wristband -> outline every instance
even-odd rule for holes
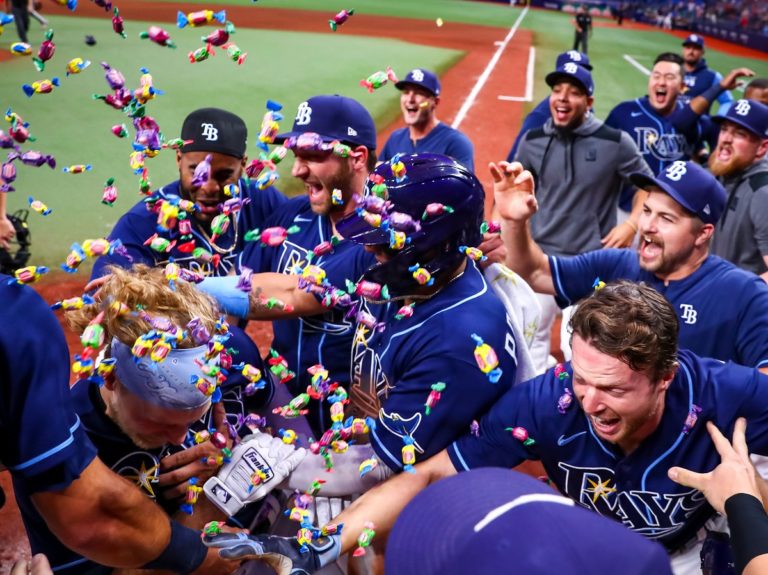
[[[170,523],[171,531],[170,542],[157,558],[143,566],[142,569],[155,569],[168,570],[184,574],[193,572],[202,564],[206,557],[208,549],[203,543],[199,531],[188,528],[171,519]]]
[[[247,318],[250,306],[249,294],[239,289],[237,285],[239,278],[238,276],[225,276],[223,277],[207,277],[201,282],[195,285],[198,289],[214,298],[224,312],[241,318]]]
[[[727,91],[721,87],[719,83],[717,83],[701,93],[701,96],[705,98],[709,104],[714,102],[720,94]]]
[[[731,534],[731,541],[737,573],[741,573],[750,561],[759,555],[768,554],[768,517],[760,500],[750,494],[739,493],[728,498],[725,502],[724,506]]]

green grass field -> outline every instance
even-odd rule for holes
[[[188,64],[186,53],[199,46],[200,30],[179,30],[171,23],[164,23],[180,47],[173,51],[135,37],[148,23],[130,21],[130,38],[124,41],[112,33],[108,21],[67,16],[49,18],[56,32],[57,54],[44,73],[37,73],[28,57],[0,64],[0,109],[10,106],[27,120],[39,141],[25,147],[53,154],[60,165],[55,169],[20,166],[16,186],[20,191],[9,195],[9,212],[26,206],[29,194],[47,203],[54,213],[47,217],[29,214],[33,237],[33,263],[51,265],[60,263],[72,242],[106,234],[117,218],[137,200],[137,180],[128,166],[130,142],[112,137],[109,127],[129,120],[121,113],[89,97],[109,91],[97,62],[105,60],[123,72],[130,87],[137,86],[140,65],[150,68],[157,87],[167,92],[150,103],[147,112],[158,120],[168,138],[177,137],[184,115],[196,107],[215,105],[241,114],[255,137],[267,97],[282,102],[289,118],[298,103],[308,96],[332,91],[356,97],[368,107],[380,127],[398,116],[397,94],[389,88],[369,96],[357,85],[360,79],[390,64],[398,72],[417,65],[443,71],[457,61],[463,53],[341,33],[315,34],[239,29],[233,40],[250,55],[241,68],[220,53],[204,63]],[[648,69],[659,51],[680,51],[680,39],[662,32],[596,27],[589,51],[595,70],[597,116],[604,117],[616,103],[645,94],[647,77],[623,59],[626,53]],[[467,23],[500,27],[499,40],[520,14],[520,9],[498,4],[450,0],[363,0],[345,5],[323,0],[228,0],[211,0],[209,4],[233,4],[314,10],[325,20],[342,8],[353,8],[360,14],[375,14],[432,20],[440,16],[449,26]],[[528,110],[549,92],[543,80],[558,53],[572,47],[570,15],[531,9],[520,27],[533,31],[536,54],[534,101],[526,106]],[[768,76],[768,60],[738,58],[712,50],[706,53],[711,66],[723,72],[737,66],[747,65],[763,76]],[[148,162],[153,184],[158,186],[177,177],[173,153],[168,150]],[[25,98],[20,84],[56,75],[62,76],[62,86],[52,94]],[[102,184],[109,176],[115,176],[121,195],[113,209],[100,204]],[[79,76],[63,78],[64,63],[74,56],[92,59],[93,65]],[[289,162],[281,166],[280,188],[291,194],[298,189],[289,176]],[[64,174],[60,167],[82,163],[92,163],[93,171],[77,175]],[[17,39],[11,25],[0,39],[1,50]],[[33,21],[30,41],[37,45],[42,39],[42,29]],[[92,49],[82,44],[84,34],[95,34],[100,43]],[[472,79],[467,79],[466,93],[472,88]],[[258,151],[251,145],[249,152],[253,158]],[[510,142],[516,133],[509,131]]]
[[[33,236],[33,262],[40,265],[59,265],[72,242],[107,234],[118,217],[138,200],[138,181],[129,168],[130,141],[118,139],[109,132],[112,125],[131,122],[123,113],[90,98],[92,93],[105,94],[108,90],[99,62],[103,60],[122,71],[130,88],[138,86],[139,66],[148,67],[163,95],[150,102],[146,112],[156,118],[168,138],[178,137],[182,120],[193,108],[213,105],[234,111],[246,120],[254,141],[269,97],[283,104],[288,119],[284,124],[288,130],[294,110],[303,99],[316,94],[336,92],[359,99],[369,109],[378,125],[386,125],[399,114],[397,93],[390,87],[369,96],[358,84],[361,79],[389,64],[399,71],[419,65],[445,71],[462,54],[456,51],[414,46],[402,42],[346,35],[294,33],[239,29],[234,39],[249,55],[241,68],[220,53],[204,62],[189,64],[185,54],[199,46],[200,31],[173,29],[172,36],[179,46],[175,51],[135,37],[148,23],[130,22],[134,34],[124,41],[110,31],[97,34],[105,21],[71,17],[51,17],[58,51],[43,73],[36,72],[29,57],[1,63],[0,103],[3,113],[9,106],[26,120],[38,141],[23,147],[54,155],[58,163],[56,170],[18,165],[17,192],[8,196],[9,213],[27,205],[28,195],[44,201],[53,211],[47,218],[31,212],[29,220]],[[148,162],[152,183],[158,186],[177,178],[174,151],[168,150]],[[62,86],[50,94],[25,97],[21,84],[61,75]],[[115,177],[121,194],[113,208],[100,204],[102,186],[109,176]],[[62,73],[66,62],[75,55],[93,60],[91,67],[79,75],[65,78]],[[289,193],[299,188],[290,176],[290,161],[281,165],[280,188]],[[73,164],[92,164],[92,172],[74,175],[62,173],[61,168]],[[88,33],[96,33],[101,41],[91,50],[81,40]],[[34,26],[31,41],[36,44],[43,38],[41,29]],[[4,48],[14,39],[12,27],[1,39]],[[258,150],[251,144],[249,154],[255,158]],[[312,66],[306,64],[311,54]]]

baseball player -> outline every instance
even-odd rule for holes
[[[697,34],[691,34],[683,41],[684,78],[685,90],[683,94],[683,100],[688,101],[702,94],[711,88],[719,85],[723,78],[720,73],[709,68],[704,57],[704,38]],[[715,99],[719,104],[718,114],[724,115],[733,101],[733,97],[729,91],[725,90]]]
[[[744,90],[744,99],[753,100],[760,102],[763,104],[768,105],[768,78],[753,78]]]
[[[159,507],[150,502],[131,485],[109,470],[96,456],[95,449],[85,434],[82,422],[73,409],[69,386],[69,354],[63,331],[47,305],[31,288],[18,285],[11,277],[1,276],[0,287],[0,390],[4,399],[0,404],[0,459],[14,479],[15,487],[27,493],[35,508],[63,544],[94,561],[117,567],[163,569],[180,572],[191,572],[202,566],[208,574],[231,572],[216,555],[207,552],[199,542],[199,532],[169,520]]]
[[[208,344],[197,345],[189,334],[160,363],[147,356],[135,358],[131,349],[139,338],[152,329],[152,318],[162,318],[178,326],[185,326],[194,318],[209,334],[214,334],[218,317],[208,298],[183,281],[171,289],[162,271],[138,265],[130,273],[117,267],[99,291],[100,301],[117,301],[132,310],[139,308],[142,312],[127,315],[112,307],[104,309],[97,303],[69,312],[67,318],[76,331],[81,332],[100,314],[105,337],[110,343],[104,359],[115,361],[113,372],[105,376],[102,386],[83,379],[72,387],[72,400],[75,411],[100,460],[112,471],[132,482],[137,490],[154,500],[170,515],[187,524],[189,518],[178,510],[192,478],[201,486],[216,470],[216,457],[221,456],[221,449],[209,441],[195,443],[195,434],[219,432],[228,438],[230,431],[245,436],[252,432],[245,423],[248,413],[265,406],[274,392],[268,372],[264,371],[258,349],[244,332],[232,326],[224,344],[235,363],[246,363],[263,372],[261,389],[250,395],[243,393],[248,381],[235,368],[221,384],[221,399],[212,408],[211,397],[189,381],[203,375],[199,364],[208,352]],[[111,573],[112,569],[71,550],[59,541],[33,503],[31,491],[23,481],[17,481],[14,488],[33,552],[45,553],[57,573],[94,575]],[[206,521],[228,519],[202,504],[195,509],[193,526],[201,528]],[[257,510],[252,509],[232,519],[232,526],[249,526]]]
[[[437,75],[427,69],[417,68],[408,72],[405,78],[394,85],[401,92],[400,105],[406,127],[393,131],[379,154],[379,161],[387,161],[397,154],[434,153],[452,157],[470,170],[474,172],[474,146],[466,135],[442,122],[438,119],[436,111],[440,102],[441,86]]]
[[[195,210],[188,219],[191,224],[190,234],[182,233],[179,225],[164,228],[158,221],[158,214],[148,209],[148,203],[141,201],[119,219],[109,236],[111,240],[121,239],[131,259],[117,254],[103,256],[94,263],[92,278],[98,278],[106,274],[109,264],[127,268],[136,263],[143,263],[150,266],[164,265],[171,259],[181,266],[208,275],[224,275],[236,270],[237,259],[244,246],[244,235],[248,230],[260,227],[268,215],[286,201],[285,197],[271,186],[259,191],[254,181],[249,181],[241,177],[247,161],[246,152],[247,129],[243,120],[233,113],[216,108],[202,108],[192,112],[185,118],[181,133],[182,140],[193,140],[176,153],[180,179],[153,192],[153,200],[177,201],[181,199],[195,202]],[[215,217],[220,214],[224,201],[238,198],[248,202],[228,216],[228,228],[215,237],[211,225]],[[208,155],[212,155],[210,177],[203,183],[193,183],[196,168]],[[146,243],[155,233],[171,246],[158,251]],[[227,185],[237,185],[237,196],[229,197],[224,193]]]
[[[640,243],[637,250],[598,250],[571,257],[547,256],[531,238],[527,222],[536,207],[531,176],[518,164],[502,164],[492,171],[495,182],[495,201],[503,220],[502,235],[508,250],[508,265],[514,269],[538,292],[554,294],[560,306],[573,305],[592,291],[594,282],[626,279],[645,282],[667,297],[678,314],[681,326],[680,345],[700,355],[768,370],[768,339],[765,335],[768,328],[768,286],[757,277],[716,256],[709,255],[709,246],[714,229],[726,203],[725,192],[717,180],[701,167],[691,162],[675,162],[656,178],[634,174],[632,181],[649,193],[639,220]]]
[[[650,287],[626,282],[606,285],[582,302],[572,317],[573,362],[556,366],[535,379],[512,388],[482,417],[478,434],[467,433],[443,451],[416,467],[416,474],[403,473],[366,494],[336,519],[345,526],[342,533],[318,539],[302,554],[294,538],[226,534],[206,538],[209,544],[225,549],[224,557],[262,556],[265,561],[284,560],[282,573],[312,572],[336,554],[352,550],[366,524],[373,524],[378,536],[386,536],[403,507],[428,484],[461,471],[482,467],[512,468],[527,460],[540,460],[559,491],[583,507],[616,520],[637,533],[658,542],[667,549],[676,575],[701,573],[701,540],[727,537],[723,532],[709,533],[722,521],[698,489],[681,486],[667,475],[670,467],[684,467],[697,472],[707,472],[719,464],[719,455],[708,439],[706,421],[730,432],[739,416],[751,422],[745,436],[751,451],[768,453],[768,396],[764,392],[768,379],[755,369],[699,357],[677,347],[678,320],[674,309],[664,297]],[[707,546],[708,552],[702,553],[704,562],[721,561],[728,548]]]
[[[654,174],[658,174],[673,162],[692,158],[699,146],[703,133],[700,116],[708,111],[710,105],[722,92],[735,88],[738,78],[754,74],[744,67],[732,70],[725,79],[704,91],[686,105],[680,98],[684,87],[683,78],[683,59],[675,53],[664,53],[657,56],[649,78],[647,96],[623,102],[613,108],[606,119],[606,124],[624,131],[631,137]],[[631,210],[631,189],[625,189],[620,200],[620,208],[627,212]]]
[[[348,415],[376,420],[370,427],[370,444],[352,445],[349,452],[335,457],[334,475],[324,477],[323,496],[344,496],[359,493],[396,471],[411,470],[414,462],[401,456],[405,446],[410,445],[417,461],[435,454],[470,427],[473,420],[517,379],[519,336],[515,334],[504,308],[473,261],[466,254],[467,248],[480,244],[484,197],[482,186],[474,175],[455,160],[440,155],[419,154],[402,158],[407,178],[400,181],[389,162],[379,165],[373,173],[382,177],[390,203],[384,215],[393,214],[391,226],[372,227],[363,214],[353,213],[337,223],[337,230],[349,241],[366,247],[378,260],[359,279],[370,289],[378,285],[383,293],[367,291],[353,309],[358,319],[352,349]],[[289,477],[289,486],[304,489],[326,468],[321,457],[308,456]],[[378,470],[357,481],[359,463],[373,459],[378,461]],[[407,230],[407,241],[401,249],[390,246],[392,229]],[[451,212],[435,213],[422,220],[425,211],[437,204],[451,207]],[[219,484],[228,491],[237,492],[237,475]],[[374,183],[369,183],[362,206],[375,197]],[[272,456],[263,451],[260,456],[268,462]],[[278,485],[283,478],[276,476],[271,485]],[[225,474],[238,463],[234,462],[223,470]]]
[[[291,291],[304,295],[310,309],[297,305],[292,321],[284,312],[262,306],[248,315],[252,319],[284,318],[273,323],[274,337],[272,346],[285,360],[296,376],[286,383],[292,395],[305,391],[312,378],[306,369],[320,363],[329,371],[333,380],[345,387],[349,384],[349,353],[354,332],[354,320],[345,317],[345,311],[323,308],[315,298],[298,290],[296,273],[310,262],[322,267],[330,284],[343,287],[346,279],[354,280],[376,260],[358,245],[341,239],[336,230],[336,223],[356,208],[355,192],[362,190],[375,161],[376,134],[373,119],[363,106],[351,98],[335,95],[322,95],[310,98],[299,105],[292,131],[278,136],[276,140],[292,150],[295,157],[291,174],[304,182],[306,195],[291,199],[273,213],[263,224],[262,229],[282,228],[291,231],[279,245],[270,246],[257,239],[247,244],[242,256],[242,265],[256,272],[252,284],[259,294],[275,296],[286,302],[293,302]],[[247,294],[234,288],[237,276],[220,281],[207,280],[200,286],[222,301],[216,293],[226,289],[240,299],[241,305],[227,308],[228,312],[244,317],[249,314],[250,304]],[[308,418],[314,434],[318,437],[331,425],[328,413],[320,410],[319,403],[313,401]],[[335,245],[318,256],[309,256],[318,245],[333,241]],[[287,286],[287,294],[282,294],[277,289]],[[349,148],[338,149],[339,143]]]
[[[743,268],[760,275],[768,282],[768,179],[768,161],[765,156],[768,151],[768,107],[757,101],[742,99],[734,103],[725,114],[713,118],[720,126],[717,146],[709,158],[709,166],[712,173],[719,178],[725,187],[728,198],[724,212],[717,224],[712,244],[712,253],[730,261]]]
[[[525,135],[530,130],[540,128],[552,117],[550,109],[550,97],[548,95],[528,113],[524,119],[517,136],[508,155],[507,161],[511,162],[515,160],[520,143]],[[566,52],[559,54],[556,61],[555,69],[559,69],[569,62],[573,62],[583,67],[591,72],[593,68],[590,63],[588,56],[575,50],[571,50]]]

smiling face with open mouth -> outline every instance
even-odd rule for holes
[[[220,205],[227,199],[222,190],[227,184],[237,184],[245,165],[246,158],[239,158],[219,153],[211,153],[203,151],[193,151],[195,152],[177,153],[177,163],[179,168],[181,196],[185,199],[195,202],[197,209],[193,216],[201,223],[208,224],[220,213]],[[196,187],[192,185],[195,169],[210,153],[212,157],[211,164],[211,174],[209,180],[201,186]]]
[[[559,129],[572,129],[577,127],[582,124],[593,102],[593,98],[588,95],[582,86],[577,83],[564,80],[554,85],[550,96],[550,110],[555,127]]]
[[[406,84],[401,92],[400,103],[404,121],[407,126],[426,126],[431,122],[439,98],[434,96],[431,92],[419,86]]]
[[[768,148],[768,138],[762,139],[753,134],[745,128],[733,122],[723,121],[719,133],[717,147],[711,155],[709,161],[710,171],[716,176],[729,176],[740,172],[749,167],[756,161],[764,157]]]
[[[674,62],[664,61],[660,61],[654,65],[653,69],[649,78],[648,87],[648,93],[650,104],[660,115],[665,116],[671,113],[674,109],[678,97],[683,89],[683,80],[682,71],[680,65]]]
[[[658,382],[652,381],[646,373],[635,371],[619,359],[601,352],[579,336],[574,334],[572,344],[573,391],[594,431],[601,439],[617,445],[627,454],[631,452],[657,428],[663,414],[665,393],[672,379],[672,375]]]
[[[319,215],[326,216],[334,212],[343,213],[349,209],[349,201],[352,195],[352,186],[353,172],[350,165],[352,158],[342,158],[329,151],[294,150],[295,159],[292,169],[292,175],[302,181],[313,212]],[[343,205],[333,205],[332,194],[334,189],[339,189],[342,193]]]

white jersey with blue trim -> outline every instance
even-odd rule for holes
[[[637,533],[658,541],[673,551],[687,543],[714,513],[700,491],[679,485],[667,477],[669,467],[679,466],[698,472],[710,472],[721,460],[708,434],[705,423],[711,420],[726,436],[731,437],[736,418],[747,417],[747,441],[750,452],[768,455],[768,378],[755,369],[698,357],[689,351],[680,350],[679,369],[666,394],[664,414],[656,430],[627,456],[615,445],[599,438],[576,398],[562,413],[558,408],[560,399],[568,390],[572,392],[572,373],[570,364],[564,364],[564,375],[554,369],[507,392],[482,419],[478,436],[466,435],[449,446],[448,453],[456,469],[463,470],[487,466],[514,467],[526,460],[541,460],[550,478],[559,490],[582,506],[619,521]],[[513,437],[510,428],[523,427],[534,442],[528,445]]]

